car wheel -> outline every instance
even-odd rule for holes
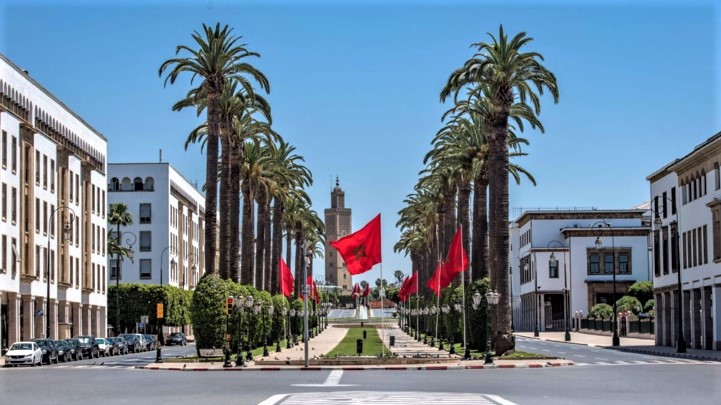
[[[54,362],[56,364],[60,363],[59,362],[59,355],[56,354],[56,356]]]

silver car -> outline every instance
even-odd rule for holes
[[[6,366],[29,365],[34,366],[42,364],[43,355],[42,350],[35,342],[16,342],[9,349],[5,356],[5,362]]]

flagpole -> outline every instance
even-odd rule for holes
[[[385,293],[383,285],[383,266],[381,261],[380,266],[380,289],[379,293],[381,301],[381,331],[382,353],[382,357],[386,356],[385,355],[384,330],[383,332],[384,324],[384,297]]]
[[[464,353],[464,359],[470,359],[470,351],[467,344],[467,340],[466,323],[467,323],[466,316],[466,309],[467,305],[465,295],[465,269],[462,269],[461,273],[462,275],[462,288],[463,310],[463,336],[465,352]],[[462,231],[462,225],[460,226],[461,236],[461,246],[463,246]]]
[[[440,282],[441,274],[439,274],[438,279],[438,288],[437,301],[435,318],[435,328],[434,339],[432,340],[437,340],[438,338],[438,326],[440,307],[440,302],[441,286],[440,288],[441,283]],[[439,265],[441,265],[441,261],[439,257]]]

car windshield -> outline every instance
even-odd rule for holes
[[[77,338],[80,343],[90,343],[90,338],[88,337],[79,337]]]
[[[170,337],[182,337],[182,333],[172,333],[171,332]]]
[[[105,343],[105,339],[99,338],[98,339],[97,337],[96,342],[100,344],[104,344]]]
[[[43,340],[40,340],[38,341],[35,342],[41,347],[43,347],[47,346],[47,341]]]
[[[28,343],[16,343],[11,346],[10,350],[32,350],[32,344]]]
[[[78,342],[74,340],[67,340],[65,341],[69,346],[73,347],[76,346]]]

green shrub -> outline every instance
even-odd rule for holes
[[[653,311],[654,309],[655,303],[654,299],[650,299],[646,301],[643,308],[645,312]]]
[[[637,281],[629,287],[629,295],[637,298],[641,302],[646,302],[653,297],[653,285],[651,281]]]
[[[590,317],[608,319],[612,318],[613,312],[613,308],[609,305],[604,303],[600,303],[593,306],[590,311],[589,314]]]
[[[643,307],[641,303],[638,298],[630,296],[624,296],[617,301],[616,306],[618,312],[632,312],[633,314],[637,314],[641,312]]]
[[[201,278],[195,289],[193,296],[191,308],[191,317],[194,329],[197,349],[214,348],[219,348],[224,346],[224,335],[226,331],[225,299],[228,297],[228,288],[225,282],[216,274],[207,274]]]

